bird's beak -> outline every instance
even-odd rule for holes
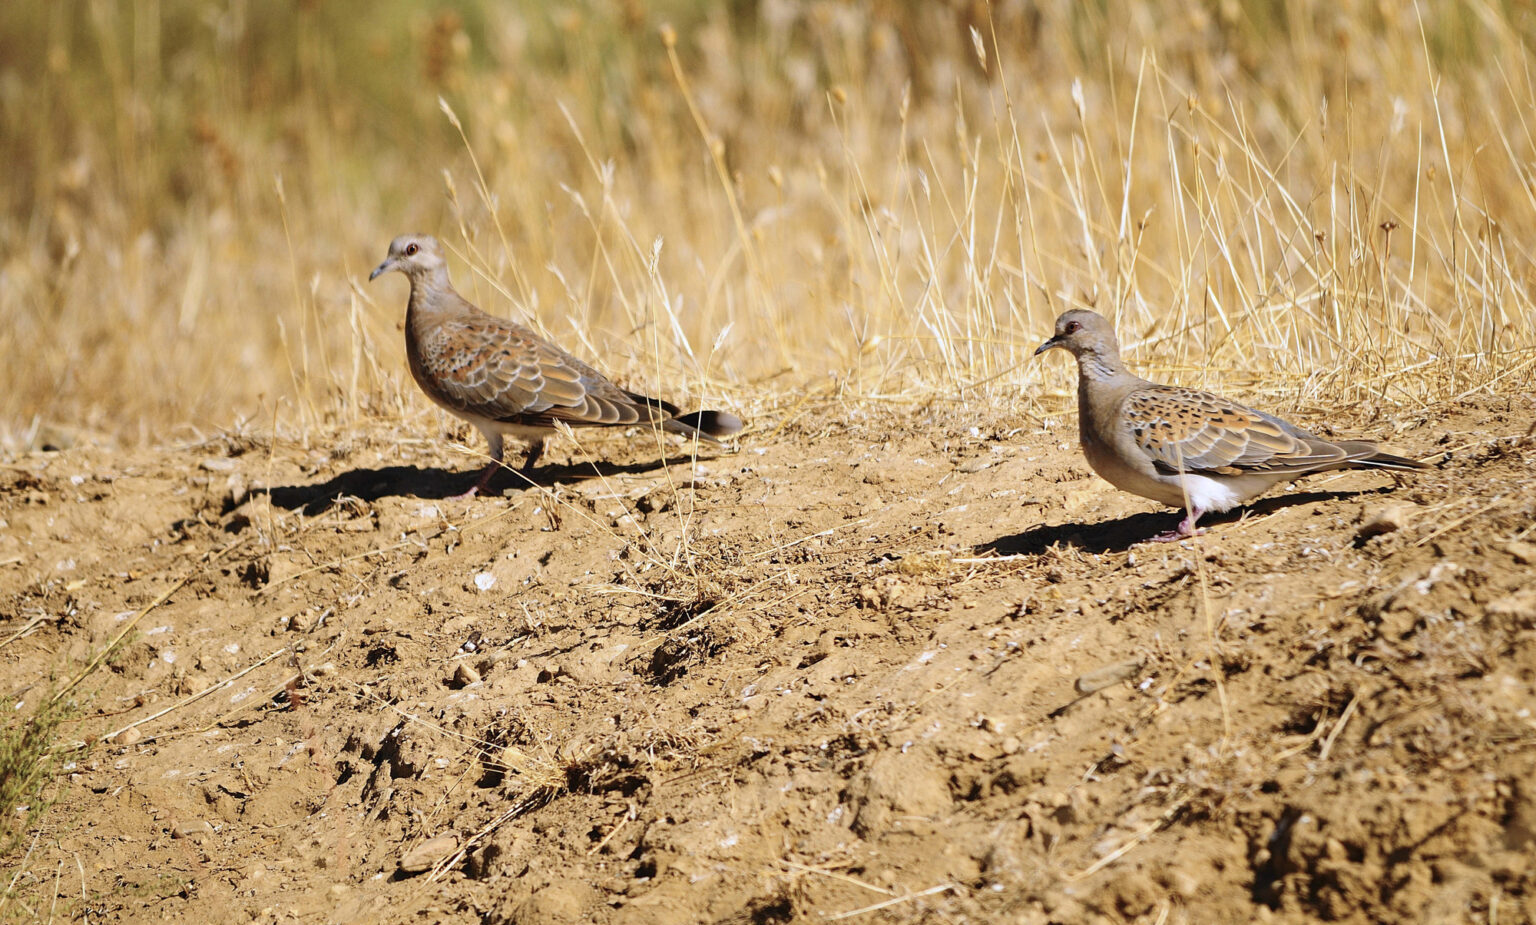
[[[371,272],[368,280],[371,281],[380,275],[390,270],[394,269],[393,259],[387,259]]]
[[[1033,355],[1037,356],[1050,349],[1062,346],[1059,337],[1054,337],[1039,346],[1035,351]]]

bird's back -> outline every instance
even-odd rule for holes
[[[553,427],[556,420],[575,425],[625,425],[666,418],[664,409],[636,401],[594,368],[546,340],[524,325],[486,313],[451,290],[432,299],[412,299],[407,316],[407,354],[413,376],[425,393],[445,409],[462,416],[536,427]]]

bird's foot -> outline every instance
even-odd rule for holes
[[[1179,529],[1168,530],[1150,537],[1143,542],[1155,543],[1174,542],[1190,538],[1190,537],[1202,535],[1206,532],[1202,527],[1189,532],[1185,532]]]
[[[1160,533],[1148,538],[1147,542],[1173,542],[1201,535],[1207,532],[1202,528],[1195,527],[1195,523],[1199,516],[1198,512],[1188,516],[1174,529]]]
[[[494,461],[485,468],[476,483],[465,492],[457,495],[449,496],[448,500],[464,500],[471,499],[487,488],[497,472],[501,467],[500,461]]]

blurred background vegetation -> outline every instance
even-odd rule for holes
[[[458,288],[487,309],[537,323],[565,345],[638,384],[764,410],[810,394],[836,400],[1060,401],[1065,372],[1025,360],[1059,310],[1086,303],[1115,316],[1142,369],[1201,385],[1271,389],[1295,404],[1326,388],[1355,403],[1423,404],[1480,389],[1530,388],[1536,343],[1530,244],[1536,237],[1532,5],[1495,0],[1410,4],[1354,0],[943,2],[796,0],[406,3],[395,0],[60,0],[0,3],[0,159],[0,446],[15,450],[76,440],[161,441],[235,426],[299,430],[365,416],[427,413],[405,374],[399,334],[404,282],[362,283],[395,233],[425,230],[445,239]]]

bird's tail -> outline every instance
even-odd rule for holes
[[[630,391],[625,390],[624,394],[636,404],[658,411],[669,418],[678,418],[682,413],[682,409],[666,401]]]
[[[741,418],[728,412],[705,410],[685,414],[676,406],[662,400],[632,392],[625,392],[634,402],[661,412],[667,416],[662,422],[663,430],[690,438],[697,437],[706,442],[718,444],[724,439],[743,430],[744,423]]]
[[[742,418],[728,412],[704,410],[674,417],[664,423],[664,429],[690,437],[697,434],[710,442],[719,443],[723,439],[739,433],[745,427]]]
[[[1350,460],[1350,467],[1396,470],[1418,470],[1431,468],[1430,464],[1415,460],[1376,450],[1373,444],[1358,442],[1349,442],[1338,444],[1348,452],[1361,454]]]

